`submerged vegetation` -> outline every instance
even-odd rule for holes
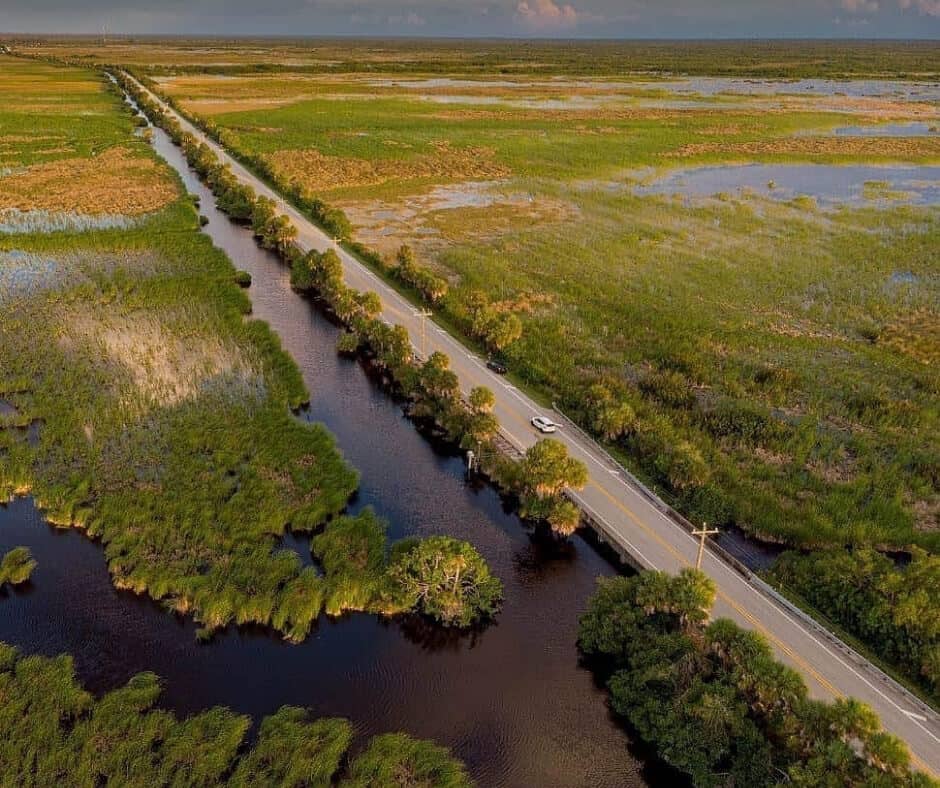
[[[0,784],[24,786],[146,785],[151,786],[273,786],[366,788],[420,786],[431,788],[467,788],[471,784],[463,765],[444,748],[399,733],[376,736],[362,753],[348,761],[354,728],[347,720],[334,718],[315,719],[304,709],[286,706],[262,720],[257,740],[249,746],[246,739],[251,719],[220,706],[183,720],[155,707],[160,695],[160,681],[152,672],[136,675],[124,686],[95,699],[76,682],[71,657],[21,656],[13,647],[0,645]]]
[[[697,786],[747,785],[848,786],[931,786],[930,778],[910,771],[909,753],[901,741],[883,732],[874,712],[854,700],[838,700],[830,705],[808,698],[806,686],[796,672],[776,661],[763,636],[742,629],[728,619],[708,620],[715,593],[710,580],[694,570],[684,570],[677,578],[651,571],[632,578],[603,579],[581,622],[579,645],[606,680],[611,706],[668,762],[690,775]]]

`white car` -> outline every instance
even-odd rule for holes
[[[542,433],[555,433],[557,430],[557,425],[548,418],[543,416],[536,416],[531,419],[531,424]]]

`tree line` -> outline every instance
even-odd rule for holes
[[[411,404],[411,415],[440,431],[449,441],[489,458],[486,469],[497,485],[518,498],[522,516],[548,522],[557,533],[571,534],[581,521],[578,510],[563,494],[566,487],[581,488],[588,475],[582,463],[568,457],[566,447],[557,441],[542,441],[531,448],[519,464],[502,456],[494,442],[500,427],[492,411],[496,399],[486,387],[473,388],[465,399],[446,355],[437,352],[418,362],[407,329],[381,320],[381,299],[373,292],[361,292],[344,284],[342,262],[335,250],[302,252],[296,243],[297,230],[289,218],[277,212],[275,203],[240,182],[207,145],[183,130],[178,121],[122,74],[118,83],[135,98],[139,106],[182,150],[189,164],[212,191],[220,209],[235,221],[249,225],[259,244],[277,254],[290,269],[292,286],[299,292],[315,295],[348,329],[340,340],[340,351],[367,354],[375,366],[387,374]],[[292,639],[303,638],[322,608],[331,615],[347,610],[371,610],[390,614],[414,609],[449,625],[467,626],[495,613],[502,595],[501,583],[491,575],[482,557],[470,545],[452,539],[438,538],[393,547],[388,563],[384,563],[384,526],[370,512],[356,518],[333,522],[313,543],[313,550],[324,566],[324,578],[306,571],[295,580],[296,586],[268,619]],[[321,550],[325,540],[340,537],[383,548],[354,554],[370,556],[361,567],[332,562]]]

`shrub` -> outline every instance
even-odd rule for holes
[[[432,304],[437,304],[445,297],[448,291],[447,281],[435,275],[417,264],[412,249],[406,245],[400,248],[397,254],[395,266],[391,269],[394,276],[400,281],[416,290],[424,300]]]
[[[0,587],[6,584],[17,585],[24,583],[29,579],[37,564],[28,548],[24,547],[16,547],[7,552],[0,563]]]
[[[502,586],[499,580],[491,574],[481,555],[468,543],[444,536],[435,536],[422,540],[404,540],[393,545],[389,569],[389,592],[407,608],[412,608],[449,626],[467,626],[479,620],[491,617],[497,612],[502,596]]]
[[[426,741],[416,740],[402,733],[393,733],[375,737],[369,747],[353,761],[350,767],[349,777],[341,782],[340,788],[381,788],[410,785],[438,788],[471,788],[472,784],[462,763],[454,759],[447,749]]]

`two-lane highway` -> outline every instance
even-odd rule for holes
[[[936,777],[940,774],[940,718],[858,655],[772,597],[756,584],[709,551],[701,568],[715,581],[718,592],[714,615],[730,618],[745,627],[761,632],[768,639],[781,660],[801,672],[813,696],[829,700],[845,696],[857,697],[877,711],[885,728],[909,743],[915,765]],[[571,428],[562,426],[555,437],[565,443],[572,455],[586,464],[590,475],[587,487],[573,496],[593,518],[604,523],[605,536],[614,539],[643,566],[673,573],[695,564],[698,542],[648,498],[629,476],[611,464],[600,447]],[[495,412],[506,438],[523,451],[541,437],[529,423],[532,416],[548,413],[504,379],[487,370],[484,361],[430,320],[426,325],[426,350],[446,352],[465,392],[478,385],[489,386],[496,396]],[[337,249],[343,263],[345,280],[352,288],[375,291],[382,299],[384,320],[405,326],[415,342],[421,343],[423,319],[419,310],[349,253]],[[173,112],[186,130],[208,144],[242,182],[275,201],[278,210],[289,216],[298,229],[298,244],[303,250],[336,248],[331,238],[187,120]],[[141,86],[154,100],[164,102]]]

